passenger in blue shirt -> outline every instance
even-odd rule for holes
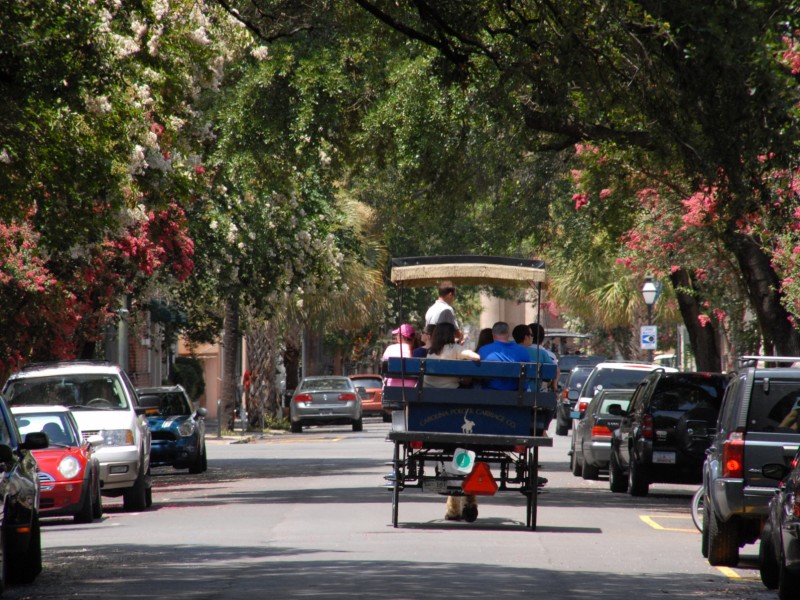
[[[493,325],[492,330],[493,342],[482,347],[478,350],[481,360],[503,362],[530,362],[530,356],[526,348],[510,340],[511,332],[508,323],[500,321]],[[518,390],[518,381],[511,378],[489,378],[484,381],[483,387],[487,389],[504,390]]]
[[[529,361],[533,363],[542,364],[555,364],[557,372],[554,380],[543,380],[540,389],[544,391],[550,389],[554,389],[554,382],[557,382],[559,370],[557,360],[550,352],[540,345],[544,337],[544,328],[537,323],[529,325],[517,325],[512,332],[513,339],[528,350],[529,356]]]

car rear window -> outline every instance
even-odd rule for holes
[[[716,382],[716,380],[708,379],[707,383],[698,382],[694,383],[687,381],[674,381],[664,380],[660,381],[658,389],[653,395],[651,402],[651,411],[688,412],[699,406],[706,406],[719,410],[724,388],[723,382]]]
[[[759,432],[795,432],[800,431],[800,381],[778,381],[770,380],[766,387],[763,380],[754,382],[748,417],[748,431]]]
[[[634,370],[630,369],[608,368],[608,369],[595,370],[591,382],[586,382],[592,387],[590,392],[592,395],[599,389],[616,388],[636,388],[643,378],[648,375],[649,371],[644,369]]]
[[[353,378],[352,380],[354,385],[357,387],[363,387],[367,389],[382,388],[382,379],[378,378]]]
[[[592,371],[592,369],[577,369],[570,372],[568,381],[567,382],[567,388],[575,390],[576,389],[580,389],[587,379]]]
[[[352,390],[349,380],[343,379],[320,379],[318,380],[304,380],[301,384],[301,389],[306,390]]]
[[[619,415],[621,411],[627,411],[631,401],[631,398],[624,399],[615,397],[609,397],[604,399],[600,408],[599,412],[608,415]],[[611,412],[608,408],[614,405],[619,407]]]

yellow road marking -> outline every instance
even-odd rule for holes
[[[295,438],[291,438],[285,439],[281,438],[277,438],[265,440],[269,443],[283,444],[304,443],[315,443],[336,442],[340,441],[345,438],[339,437],[334,438],[312,439],[305,438],[301,439]]]
[[[735,571],[728,567],[720,566],[716,567],[722,574],[729,578],[734,579],[741,579],[741,576]]]
[[[645,523],[654,529],[665,531],[690,532],[698,533],[696,528],[684,528],[664,527],[653,519],[691,519],[691,516],[675,515],[640,515],[640,519]]]

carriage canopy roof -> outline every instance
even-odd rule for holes
[[[533,283],[545,282],[545,265],[543,260],[488,256],[437,256],[392,258],[391,281],[401,287],[412,287],[436,286],[441,280],[450,280],[456,285],[474,285],[504,287],[530,287]]]

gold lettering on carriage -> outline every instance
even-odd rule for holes
[[[439,411],[424,418],[420,421],[420,426],[426,426],[437,421],[456,415],[461,415],[463,410],[463,423],[461,426],[461,432],[465,434],[470,434],[475,433],[476,421],[472,419],[468,416],[471,410],[474,415],[492,419],[510,429],[517,429],[517,423],[512,419],[489,409],[475,409],[451,408],[453,409]]]

